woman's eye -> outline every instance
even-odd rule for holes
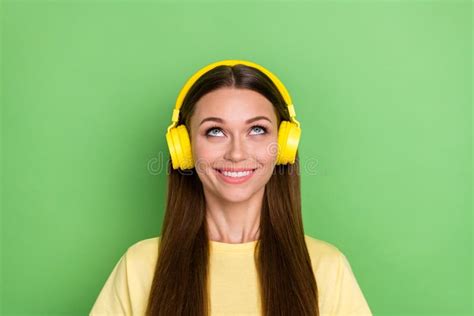
[[[252,129],[254,129],[254,128],[258,130],[258,129],[262,131],[262,132],[258,134],[264,134],[266,133],[266,129],[264,127],[260,126],[253,126]]]
[[[215,137],[219,137],[219,135],[215,133],[211,133],[215,131],[220,131],[222,132],[220,128],[215,126],[208,129],[207,128],[206,135],[208,136]],[[259,130],[261,131],[256,134],[258,135],[265,134],[266,132],[266,128],[262,126],[256,125],[257,126],[252,126],[252,130]]]
[[[221,130],[220,129],[216,127],[212,127],[206,131],[206,135],[211,136],[217,136],[215,135],[210,135],[210,132],[215,131]]]

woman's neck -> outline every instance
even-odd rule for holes
[[[257,240],[259,236],[260,219],[263,195],[256,195],[244,202],[234,203],[218,202],[215,200],[206,198],[206,217],[209,239],[220,242],[229,243],[242,243]]]

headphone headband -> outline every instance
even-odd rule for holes
[[[225,65],[232,66],[238,64],[242,64],[248,66],[253,67],[261,71],[269,77],[275,85],[283,97],[287,105],[290,117],[290,120],[297,124],[298,127],[300,127],[300,123],[295,119],[296,114],[292,102],[291,98],[287,90],[281,81],[273,74],[268,70],[262,66],[250,61],[229,59],[230,60],[223,60],[211,63],[203,67],[191,76],[187,81],[181,90],[177,98],[173,112],[172,117],[172,124],[168,127],[167,131],[169,132],[171,128],[175,127],[178,121],[179,117],[179,111],[182,105],[184,98],[192,86],[203,74],[212,69],[216,67],[221,65]]]

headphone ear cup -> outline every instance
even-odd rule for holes
[[[174,142],[173,139],[174,139],[172,135],[175,133],[176,133],[175,128],[176,127],[172,127],[166,134],[166,139],[171,158],[172,164],[172,168],[174,169],[178,169],[179,167],[179,163],[176,151],[176,147],[179,147],[179,145],[175,147]]]
[[[194,167],[193,158],[192,154],[190,138],[187,130],[185,126],[184,125],[180,125],[179,127],[178,125],[178,132],[181,148],[181,152],[182,154],[180,158],[181,160],[181,168],[182,170],[186,169],[190,169]]]
[[[194,167],[191,148],[190,140],[189,135],[185,126],[180,124],[179,126],[172,128],[169,133],[166,134],[166,137],[171,157],[173,169],[177,169],[179,168],[183,170],[190,169]]]
[[[284,156],[283,154],[286,148],[287,139],[288,135],[287,129],[288,129],[287,121],[282,121],[280,124],[279,128],[278,137],[278,149],[277,160],[276,164],[278,165],[285,164],[284,161]]]
[[[295,162],[297,149],[301,135],[301,128],[296,124],[292,122],[288,121],[282,121],[279,128],[278,143],[278,153],[276,165],[281,165],[289,163],[292,164]]]

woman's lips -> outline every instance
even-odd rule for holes
[[[251,172],[247,175],[240,177],[232,177],[224,175],[221,170],[217,169],[213,169],[215,170],[218,177],[220,179],[227,183],[232,184],[240,184],[245,182],[252,177],[255,172],[256,169],[241,169],[239,170],[241,171],[249,171]],[[235,169],[233,170],[238,170],[240,169]]]

